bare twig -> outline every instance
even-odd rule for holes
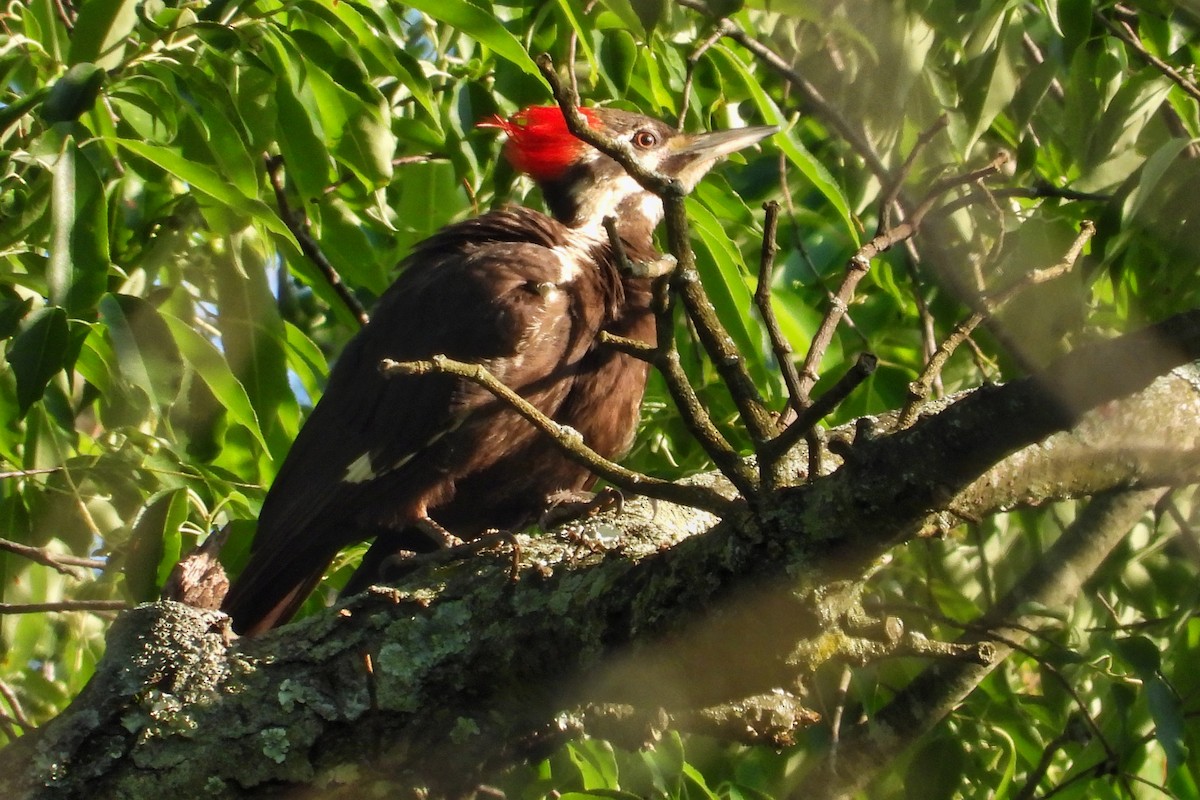
[[[1115,23],[1108,19],[1101,11],[1097,10],[1094,14],[1095,18],[1113,34],[1127,44],[1144,61],[1157,70],[1174,83],[1195,100],[1200,100],[1200,86],[1184,76],[1176,69],[1148,51],[1133,28],[1124,20]]]
[[[984,320],[1022,291],[1028,288],[1057,278],[1069,272],[1073,267],[1087,242],[1095,234],[1095,225],[1086,220],[1081,223],[1080,233],[1063,258],[1051,267],[1032,271],[1003,289],[984,294],[979,301],[980,308],[958,324],[940,345],[919,376],[910,386],[908,402],[897,419],[896,428],[906,428],[915,420],[920,406],[929,396],[933,382],[940,373],[948,359],[956,350]]]
[[[792,359],[793,348],[780,329],[770,299],[771,288],[774,275],[774,261],[778,250],[776,239],[780,206],[777,202],[772,201],[764,204],[765,216],[759,274],[754,298],[770,340],[775,357],[789,394],[791,406],[799,412],[801,405],[799,377]]]
[[[55,553],[44,547],[36,547],[5,539],[0,539],[0,550],[15,554],[56,570],[61,574],[67,575],[76,579],[83,579],[86,574],[77,568],[93,569],[103,569],[106,565],[105,561],[97,559],[83,558],[66,554]]]
[[[805,401],[818,379],[820,362],[832,341],[834,332],[853,298],[857,285],[869,270],[871,260],[894,245],[915,235],[927,214],[932,210],[943,194],[960,185],[972,183],[997,172],[1008,160],[1007,154],[1001,153],[986,166],[937,181],[909,218],[892,228],[876,236],[860,248],[848,262],[844,279],[812,341],[801,372],[800,387]]]
[[[702,56],[725,34],[719,25],[715,30],[690,53],[686,60],[686,71],[681,104],[676,129],[682,131],[689,108],[694,79],[694,72]]]
[[[22,469],[0,472],[0,479],[6,479],[26,477],[32,475],[51,474],[60,471],[62,467],[50,467],[52,468],[32,469]]]
[[[132,607],[126,601],[104,600],[75,600],[68,601],[22,604],[0,603],[0,615],[10,615],[34,613],[59,612],[91,612],[120,611]]]
[[[350,313],[362,326],[368,323],[369,317],[365,309],[342,280],[336,269],[324,254],[310,232],[306,217],[301,210],[292,210],[283,183],[281,172],[283,161],[282,156],[264,156],[266,170],[275,195],[281,218],[298,242],[302,252],[318,269]]]
[[[18,725],[27,730],[29,730],[35,727],[26,715],[23,709],[15,690],[6,682],[0,680],[0,694],[4,699],[10,711],[9,718]]]
[[[892,176],[879,204],[880,212],[876,235],[882,234],[891,224],[891,209],[896,205],[904,182],[910,173],[919,155],[937,135],[948,126],[950,117],[946,114],[942,114],[932,125],[920,134],[902,165]]]
[[[759,457],[765,461],[763,468],[773,473],[776,465],[789,449],[798,443],[822,419],[830,414],[846,397],[876,370],[878,362],[877,357],[870,353],[862,353],[856,361],[830,389],[805,408],[793,422],[778,436],[764,446]]]
[[[744,362],[718,318],[699,281],[694,256],[690,247],[683,186],[679,181],[648,169],[638,160],[629,143],[606,135],[590,127],[578,107],[578,99],[559,77],[549,56],[544,54],[536,58],[539,68],[548,83],[573,135],[617,161],[642,186],[663,200],[669,249],[677,263],[671,286],[677,290],[705,348],[729,390],[752,438],[759,442],[769,437],[772,425],[769,414],[745,368]],[[716,465],[748,499],[755,495],[755,475],[715,428],[682,370],[673,338],[673,302],[667,297],[658,303],[659,367],[686,424]]]
[[[649,363],[654,363],[658,354],[657,348],[653,345],[634,339],[617,335],[607,331],[601,331],[598,337],[599,343],[630,356]]]
[[[642,495],[703,509],[722,516],[730,511],[732,502],[711,488],[678,484],[632,471],[601,456],[586,445],[578,431],[555,421],[503,383],[482,365],[462,362],[439,355],[428,360],[403,362],[386,359],[380,362],[380,372],[386,376],[444,374],[461,377],[484,388],[537,428],[554,440],[568,457],[618,488]]]
[[[1044,62],[1044,56],[1037,44],[1027,31],[1022,34],[1022,43],[1024,48],[1029,56],[1038,66]],[[1049,90],[1059,102],[1065,100],[1065,93],[1061,83],[1057,77],[1053,77],[1049,85]]]

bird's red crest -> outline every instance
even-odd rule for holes
[[[577,159],[580,153],[587,145],[570,133],[561,110],[556,106],[533,106],[521,110],[506,120],[496,115],[479,123],[477,127],[490,127],[502,129],[509,136],[503,152],[514,168],[538,180],[551,180],[561,175],[565,169]],[[581,111],[593,127],[598,124],[598,116],[590,109],[580,107]]]

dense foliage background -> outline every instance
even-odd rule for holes
[[[802,356],[852,253],[874,233],[897,174],[910,210],[936,180],[1011,155],[1003,175],[952,193],[954,206],[930,213],[918,237],[874,261],[824,361],[833,378],[857,351],[875,351],[881,369],[838,410],[833,422],[900,407],[939,342],[980,303],[979,297],[1062,260],[1085,218],[1098,226],[1085,257],[1067,276],[1030,288],[953,355],[934,387],[944,393],[1017,375],[1080,343],[1199,305],[1197,9],[1169,2],[760,2],[623,0],[483,3],[364,0],[29,0],[0,10],[0,344],[0,547],[0,738],[10,739],[58,713],[89,679],[115,609],[155,597],[175,560],[219,525],[233,523],[223,560],[239,569],[265,489],[322,385],[330,361],[359,325],[355,309],[305,247],[313,241],[355,300],[368,310],[410,246],[443,224],[504,202],[538,202],[498,157],[497,137],[474,123],[550,98],[530,55],[545,52],[572,68],[585,103],[630,107],[697,130],[774,122],[784,131],[707,178],[688,203],[701,278],[763,393],[782,408],[787,394],[752,306],[764,199],[784,204],[773,298],[783,331]],[[1168,496],[1070,608],[1046,609],[1046,628],[889,772],[872,796],[1200,797],[1200,619],[1196,618],[1199,554],[1190,490]],[[1021,575],[1077,512],[1069,501],[961,525],[898,551],[873,588],[917,629],[951,637]],[[743,797],[784,794],[829,732],[818,727],[811,741],[784,752],[672,736],[642,754],[590,740],[510,776],[513,796],[612,788],[640,796]],[[665,477],[706,467],[656,377],[646,398],[644,429],[628,464]],[[811,703],[824,714],[869,715],[923,666],[906,660],[828,676]],[[692,380],[729,437],[746,444],[727,394],[682,327],[678,336]]]

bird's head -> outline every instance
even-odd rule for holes
[[[647,234],[662,219],[663,209],[660,199],[644,189],[615,161],[572,135],[558,106],[529,107],[505,119],[493,116],[479,126],[500,128],[509,136],[503,152],[515,169],[529,175],[541,188],[548,208],[558,220],[573,227],[597,230],[605,216],[615,216],[621,229],[645,228]],[[683,133],[658,120],[634,113],[608,108],[580,108],[591,127],[615,138],[626,140],[646,168],[677,179],[690,191],[721,157],[748,146],[779,130],[774,127],[755,127],[696,134]]]

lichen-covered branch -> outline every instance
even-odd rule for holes
[[[221,615],[165,602],[123,614],[111,630],[108,653],[89,686],[62,716],[0,752],[0,797],[187,796],[240,797],[304,785],[320,796],[351,796],[368,783],[403,798],[426,786],[434,796],[472,788],[492,772],[588,730],[588,709],[628,705],[649,719],[657,714],[717,730],[741,713],[754,714],[763,740],[811,717],[800,706],[769,720],[756,696],[799,685],[829,660],[854,663],[916,651],[939,658],[984,660],[983,650],[929,645],[887,623],[865,619],[857,600],[864,580],[888,548],[917,534],[938,512],[984,515],[1047,497],[1176,484],[1200,481],[1200,383],[1193,368],[1153,381],[1200,354],[1200,312],[1065,357],[1043,376],[970,392],[922,415],[911,428],[883,436],[861,436],[843,447],[844,464],[810,483],[778,491],[761,515],[733,514],[725,519],[660,501],[634,500],[620,514],[597,517],[573,536],[522,537],[517,581],[511,578],[508,552],[412,572],[392,589],[375,588],[329,611],[259,637],[231,643]],[[1134,419],[1142,419],[1140,447],[1129,447]]]
[[[1012,650],[1012,644],[1028,639],[1027,626],[1042,621],[1035,615],[1021,616],[1021,609],[1056,608],[1080,592],[1085,578],[1093,573],[1161,494],[1161,490],[1126,491],[1117,489],[1097,497],[1037,564],[965,638],[968,643],[991,638],[997,650],[997,659],[988,665],[963,661],[934,663],[869,721],[840,732],[836,763],[828,756],[796,790],[797,796],[834,800],[858,796],[885,765],[954,709]]]

